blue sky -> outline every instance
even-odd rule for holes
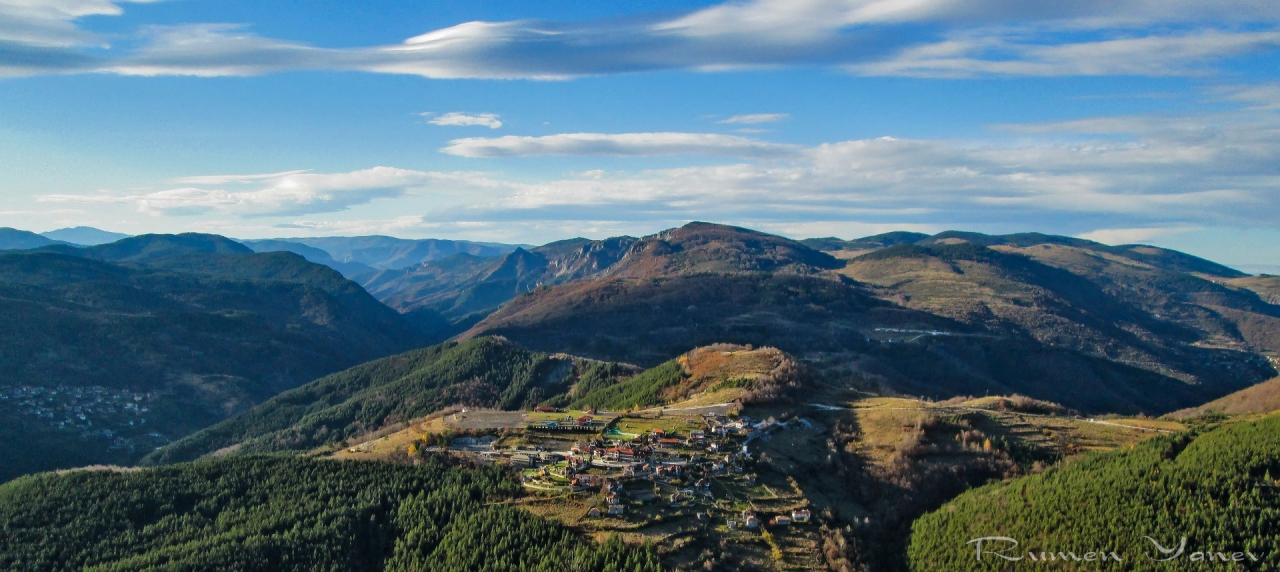
[[[890,230],[1038,231],[1177,248],[1257,271],[1280,271],[1280,11],[1269,1],[1143,0],[1044,2],[929,0],[751,0],[740,2],[364,2],[0,0],[0,225],[40,231],[82,224],[128,233],[202,231],[241,237],[376,234],[539,243],[572,236],[642,235],[697,219],[737,224],[793,236],[859,236]]]

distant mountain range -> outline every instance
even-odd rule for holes
[[[434,341],[405,319],[332,270],[289,253],[256,254],[242,244],[216,235],[142,235],[99,246],[77,247],[61,244],[0,254],[0,384],[0,453],[8,459],[0,472],[0,481],[25,472],[107,462],[128,463],[159,445],[227,417],[285,390],[328,373]]]
[[[504,244],[432,239],[402,239],[384,236],[362,236],[356,237],[287,238],[242,241],[258,252],[283,250],[297,253],[314,262],[329,265],[351,278],[381,270],[396,270],[416,266],[426,262],[461,254],[482,257],[498,256],[513,251],[517,246]]]
[[[129,234],[105,231],[92,227],[78,226],[50,231],[40,234],[45,237],[57,241],[86,246],[91,246],[113,242],[129,237]]]
[[[270,252],[281,251],[294,252],[313,262],[331,267],[350,278],[382,270],[394,270],[406,268],[458,254],[486,257],[503,255],[525,245],[511,245],[496,243],[433,239],[405,239],[383,236],[359,236],[353,237],[290,238],[239,240],[256,252]],[[0,227],[0,250],[36,248],[56,244],[91,246],[113,242],[131,236],[85,226],[79,226],[40,233]]]

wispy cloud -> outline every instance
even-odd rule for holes
[[[422,113],[422,115],[429,118],[428,123],[443,126],[483,126],[492,129],[496,129],[504,125],[499,119],[499,114],[489,113],[470,114],[461,112],[451,112],[440,115],[430,112]]]
[[[193,185],[144,193],[118,194],[107,192],[84,195],[55,194],[38,197],[41,202],[68,203],[111,203],[135,205],[140,212],[171,215],[194,215],[212,212],[224,212],[249,216],[274,216],[334,212],[382,198],[400,197],[413,188],[420,188],[438,179],[441,175],[387,167],[374,168],[346,173],[324,174],[296,171],[259,175],[225,175],[188,177],[176,180],[181,184]],[[228,185],[221,188],[210,187]]]
[[[1198,227],[1185,226],[1183,227],[1152,227],[1100,229],[1076,235],[1080,238],[1113,245],[1130,244],[1147,242],[1157,238],[1199,230]]]
[[[763,113],[761,114],[751,114],[735,115],[717,122],[720,124],[755,124],[770,123],[782,121],[790,117],[790,114],[780,113]]]
[[[586,75],[674,69],[713,70],[799,65],[831,65],[861,74],[948,77],[983,75],[1163,75],[1201,73],[1218,60],[1250,52],[1276,49],[1279,17],[1271,0],[1210,0],[1037,2],[936,0],[755,0],[727,2],[684,14],[566,22],[531,20],[464,23],[412,37],[399,44],[332,48],[259,36],[241,26],[203,23],[147,28],[140,49],[98,53],[80,49],[102,41],[75,25],[82,16],[120,14],[122,3],[105,0],[2,0],[0,12],[0,74],[99,72],[138,75],[237,76],[296,70],[342,70],[415,75],[432,78],[503,78],[560,79]]]
[[[829,228],[848,220],[870,225],[980,224],[1056,228],[1110,242],[1141,241],[1196,227],[1280,227],[1274,213],[1280,212],[1280,110],[1250,102],[1265,101],[1268,91],[1240,88],[1214,96],[1241,99],[1244,108],[1181,116],[1137,115],[1002,127],[1019,135],[1005,143],[881,137],[799,146],[717,134],[683,133],[575,133],[543,136],[457,139],[444,151],[469,158],[567,154],[592,156],[682,154],[732,157],[714,164],[642,170],[591,170],[558,176],[515,177],[501,172],[431,172],[381,167],[344,173],[283,172],[260,175],[205,175],[176,179],[172,188],[151,192],[44,196],[44,202],[121,204],[159,215],[214,213],[238,217],[290,217],[290,221],[268,220],[273,224],[312,225],[317,233],[392,223],[385,220],[345,223],[317,216],[376,201],[395,201],[392,218],[421,231],[434,225],[517,225],[570,228],[578,221],[616,220],[620,226],[698,219],[749,221],[764,228]]]
[[[799,146],[771,143],[744,137],[717,134],[657,132],[653,133],[624,133],[620,134],[580,133],[559,134],[539,137],[521,136],[507,136],[495,138],[468,138],[451,140],[441,151],[448,154],[466,157],[511,157],[545,155],[610,155],[614,156],[703,155],[758,158],[775,158],[793,155]]]
[[[1014,37],[1005,35],[999,30],[975,30],[941,42],[911,46],[886,59],[849,65],[845,68],[861,75],[960,78],[984,75],[1027,76],[1093,76],[1116,75],[1162,76],[1203,74],[1208,71],[1205,64],[1227,56],[1273,49],[1280,46],[1280,31],[1250,32],[1207,30],[1191,33],[1055,43],[1045,43],[1046,37],[1026,38],[1025,32]]]

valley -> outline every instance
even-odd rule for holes
[[[268,501],[261,518],[299,523],[352,569],[400,569],[502,558],[484,549],[492,523],[508,523],[526,566],[557,570],[562,560],[633,563],[624,569],[950,571],[972,547],[943,545],[964,529],[947,511],[974,511],[975,496],[1039,483],[1201,435],[1259,431],[1258,452],[1268,463],[1280,323],[1268,280],[1172,251],[1051,236],[892,233],[851,241],[816,239],[800,242],[736,227],[696,223],[642,238],[576,239],[536,247],[384,241],[261,241],[248,245],[209,235],[152,235],[83,248],[19,236],[36,247],[0,253],[0,299],[34,334],[6,333],[0,424],[13,481],[0,487],[0,513],[28,518],[50,498],[74,506],[114,498],[97,487],[150,490],[157,511],[129,522],[90,512],[130,539],[178,521],[190,542],[168,537],[110,548],[110,535],[48,546],[104,570],[160,562],[199,543],[223,564],[301,549],[302,538],[264,541],[265,552],[228,553],[224,526],[192,516],[242,510],[218,488],[292,467],[253,493]],[[301,516],[281,516],[285,491],[320,490],[338,473],[356,482],[390,477],[377,503],[348,488]],[[0,547],[0,563],[52,557],[20,541]],[[74,517],[55,512],[21,532],[64,530]],[[344,521],[336,537],[317,524],[355,510],[375,525]],[[438,519],[443,506],[467,506],[476,520]],[[16,500],[32,486],[52,487],[60,496]],[[92,465],[136,466],[35,475],[28,473]],[[247,538],[271,539],[270,529],[245,521]],[[215,487],[197,484],[209,474],[223,474]],[[1104,490],[1130,490],[1113,475]],[[485,492],[457,487],[478,477]]]

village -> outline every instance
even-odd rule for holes
[[[0,389],[0,410],[8,410],[28,424],[63,434],[73,434],[85,439],[106,440],[108,449],[133,449],[150,450],[169,441],[166,437],[152,430],[148,426],[152,408],[157,399],[156,393],[95,386],[40,386],[18,385]]]
[[[519,471],[524,487],[542,496],[567,498],[587,507],[585,520],[599,519],[596,529],[626,529],[682,515],[723,532],[754,533],[766,528],[776,530],[810,522],[812,515],[805,501],[779,503],[781,495],[758,480],[750,444],[757,439],[771,439],[770,433],[793,426],[804,428],[810,424],[798,418],[783,422],[750,419],[730,403],[676,410],[654,409],[622,414],[591,410],[565,411],[543,406],[532,412],[502,412],[520,415],[524,429],[501,438],[495,435],[460,437],[450,443],[448,451],[483,464],[505,464]],[[491,425],[496,412],[461,412],[445,419],[456,424],[478,417]],[[423,452],[443,450],[432,446]]]

